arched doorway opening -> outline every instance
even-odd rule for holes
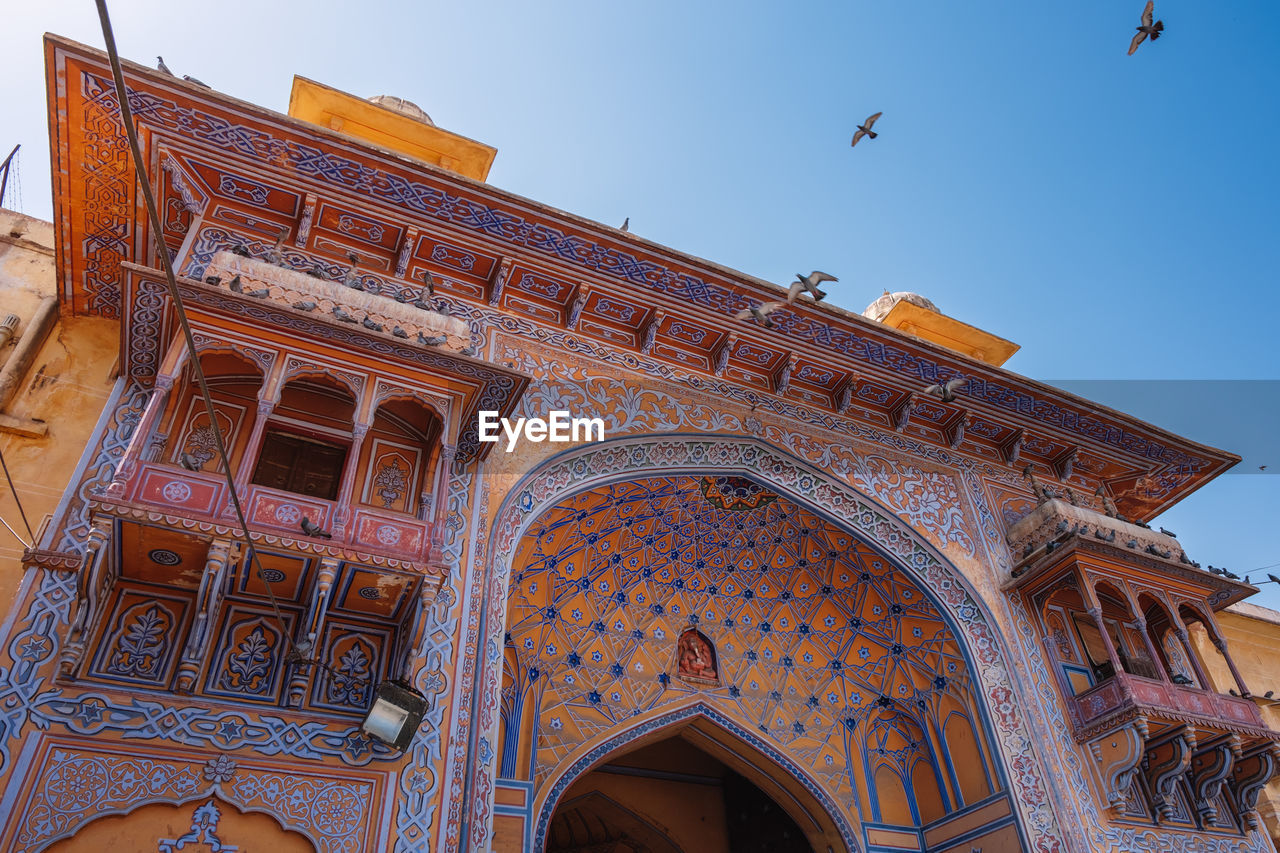
[[[789,812],[753,781],[711,752],[724,753],[724,746],[695,723],[659,741],[621,750],[575,780],[566,790],[550,822],[545,853],[580,853],[587,850],[609,849],[631,853],[676,853],[727,850],[743,853],[812,853],[814,847]],[[791,803],[793,809],[808,811],[796,801]],[[790,801],[796,796],[787,791],[781,796]]]
[[[924,586],[868,541],[775,490],[739,476],[669,474],[610,483],[566,498],[540,515],[517,545],[508,599],[499,770],[500,777],[533,782],[540,836],[568,783],[651,727],[650,719],[696,702],[715,712],[722,730],[748,733],[714,756],[786,808],[817,851],[861,849],[859,825],[916,834],[968,808],[1004,796],[972,665],[952,624]],[[808,790],[817,804],[801,808],[791,790]]]

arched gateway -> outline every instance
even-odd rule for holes
[[[603,793],[584,778],[609,773],[681,783],[681,775],[649,760],[618,763],[640,746],[675,735],[747,779],[798,826],[817,853],[908,843],[922,850],[981,837],[991,850],[1055,846],[1057,835],[999,644],[966,581],[894,515],[825,474],[755,439],[661,436],[607,442],[560,454],[527,476],[508,495],[494,527],[491,603],[484,632],[493,650],[483,676],[480,722],[497,748],[497,777],[531,787],[535,849],[542,850],[561,806]],[[679,825],[681,819],[636,785],[608,784],[608,798],[618,809]],[[682,665],[680,641],[692,629],[711,646],[714,669]],[[475,781],[477,793],[493,790],[482,766]]]

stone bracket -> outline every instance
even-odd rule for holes
[[[85,553],[77,577],[76,597],[70,617],[66,643],[59,660],[59,677],[72,679],[83,659],[88,638],[92,635],[115,580],[109,546],[113,529],[113,518],[105,515],[94,515],[86,541]]]
[[[1193,756],[1191,766],[1192,789],[1194,794],[1194,806],[1201,819],[1210,826],[1218,826],[1218,809],[1216,801],[1225,781],[1230,775],[1241,750],[1241,740],[1238,734],[1230,734],[1213,740],[1200,748]]]
[[[1140,718],[1089,743],[1089,751],[1097,765],[1109,806],[1117,817],[1125,815],[1128,809],[1128,790],[1139,768],[1144,754],[1148,728],[1145,718]]]
[[[333,584],[336,578],[339,561],[331,556],[319,560],[319,571],[305,618],[299,627],[295,649],[305,657],[311,659],[317,658],[316,643],[328,604]],[[290,707],[300,707],[305,700],[310,665],[293,664],[291,668],[287,691],[287,700]]]
[[[1261,825],[1257,805],[1259,795],[1280,768],[1280,748],[1274,742],[1264,742],[1245,751],[1235,763],[1231,776],[1227,783],[1230,800],[1248,829],[1257,830]]]
[[[1178,781],[1184,777],[1191,765],[1192,755],[1196,745],[1196,735],[1193,727],[1182,725],[1148,743],[1145,757],[1146,776],[1151,792],[1151,798],[1159,821],[1167,820],[1173,816],[1173,796]],[[1153,760],[1159,752],[1163,752],[1166,746],[1169,752],[1161,759]]]
[[[177,692],[188,693],[193,690],[212,637],[216,632],[231,559],[232,543],[227,539],[215,539],[210,544],[196,600],[197,608],[179,664],[175,688]]]

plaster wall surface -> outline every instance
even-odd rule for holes
[[[21,371],[13,398],[0,411],[0,449],[30,526],[38,536],[43,521],[57,506],[113,387],[118,343],[118,322],[106,318],[59,316],[25,371]],[[52,224],[0,209],[0,319],[11,313],[20,319],[14,338],[0,350],[0,366],[7,366],[30,327],[43,300],[57,295]],[[9,484],[0,480],[0,516],[18,535],[0,526],[0,606],[8,611],[21,578],[21,556],[28,534]]]
[[[1280,612],[1245,602],[1241,602],[1215,614],[1229,651],[1246,685],[1254,695],[1265,723],[1274,730],[1280,730],[1280,669],[1277,665],[1277,653],[1280,649]],[[1197,651],[1205,665],[1215,688],[1221,692],[1235,689],[1235,681],[1225,662],[1202,630],[1192,632]],[[1280,847],[1280,780],[1273,780],[1259,796],[1258,810],[1274,843]],[[1273,692],[1274,699],[1264,697],[1267,691]]]

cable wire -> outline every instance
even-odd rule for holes
[[[5,463],[2,450],[0,453],[0,468],[3,468],[3,472],[24,524],[31,542],[34,543],[36,537],[33,532],[10,474],[6,463]],[[18,537],[20,542],[22,537]]]
[[[224,440],[204,373],[199,360],[193,336],[170,258],[161,239],[163,228],[146,170],[128,98],[128,94],[105,0],[95,0],[111,66],[122,120],[127,136],[140,190],[143,197],[154,238],[159,245],[158,252],[170,295],[191,359],[193,375],[199,387],[216,445],[243,542],[248,550],[247,559],[265,588],[286,645],[285,660],[291,663],[314,662],[301,657],[281,612],[273,590],[263,571],[260,559],[249,535],[247,523],[235,484]]]

